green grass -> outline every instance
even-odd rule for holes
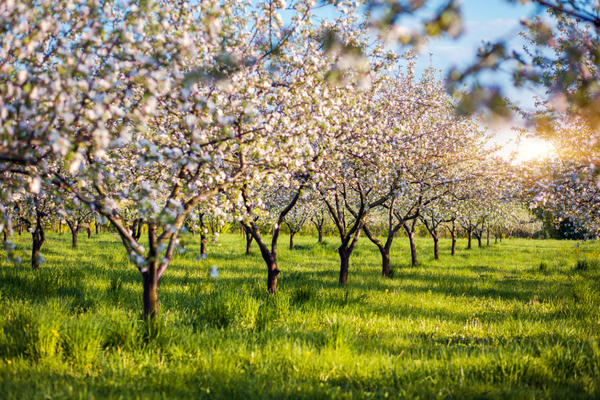
[[[112,233],[81,239],[77,250],[70,249],[70,236],[51,234],[42,250],[47,261],[39,272],[29,270],[29,235],[19,238],[17,251],[25,260],[19,267],[2,261],[0,269],[0,399],[68,398],[312,398],[535,399],[600,398],[600,292],[599,243],[587,242],[575,247],[574,242],[511,240],[482,249],[464,250],[465,242],[461,240],[457,256],[449,256],[449,242],[441,241],[441,260],[432,260],[431,240],[419,239],[421,267],[409,268],[408,246],[404,238],[397,239],[392,255],[393,279],[380,277],[380,259],[376,248],[364,239],[352,255],[348,288],[337,286],[338,262],[335,237],[319,246],[312,237],[297,237],[297,250],[285,250],[286,238],[281,238],[279,294],[271,296],[266,293],[266,269],[255,246],[251,257],[243,256],[244,244],[238,234],[223,235],[217,244],[209,244],[209,259],[197,261],[200,238],[187,237],[187,253],[177,256],[160,283],[161,314],[155,324],[145,325],[141,313],[141,277]],[[208,275],[212,265],[219,267],[217,280]]]

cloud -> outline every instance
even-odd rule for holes
[[[466,20],[464,24],[465,28],[465,36],[477,36],[481,42],[481,40],[493,40],[508,34],[516,34],[521,30],[520,21],[514,18],[498,18],[490,20],[474,19]]]
[[[456,40],[448,39],[431,39],[424,49],[423,55],[430,53],[435,64],[443,69],[447,69],[450,65],[462,65],[473,60],[478,50],[484,42],[500,40],[506,41],[510,47],[521,47],[523,43],[518,33],[521,29],[519,20],[513,18],[497,18],[489,20],[477,19],[469,19],[465,21],[465,33]]]

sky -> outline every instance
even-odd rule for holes
[[[440,78],[444,79],[447,73],[454,67],[466,67],[472,63],[479,47],[486,41],[504,40],[510,48],[522,50],[525,42],[518,34],[523,29],[520,23],[521,19],[530,17],[541,11],[530,4],[526,6],[519,4],[511,3],[506,0],[463,0],[462,5],[462,13],[464,28],[464,33],[457,39],[431,39],[427,45],[420,54],[417,63],[417,71],[422,71],[430,66],[440,71]],[[514,152],[514,162],[519,162],[534,158],[542,158],[552,154],[552,146],[543,140],[530,138],[518,138],[509,126],[491,128],[497,130],[497,142],[503,146],[502,155],[507,157]],[[491,73],[483,76],[482,81],[487,84],[502,86],[505,95],[512,101],[525,109],[533,109],[536,96],[543,97],[543,91],[533,88],[517,89],[512,85],[510,67],[495,73]],[[411,21],[407,19],[406,24],[411,26]]]
[[[509,0],[460,0],[464,31],[457,39],[445,38],[446,39],[431,38],[418,56],[417,66],[417,72],[421,72],[431,66],[440,71],[440,78],[444,79],[452,67],[466,67],[474,61],[478,50],[486,40],[492,42],[502,38],[511,47],[522,51],[525,41],[518,35],[522,28],[520,22],[522,18],[531,17],[542,10],[530,4],[525,5]],[[536,93],[529,90],[517,90],[512,86],[510,72],[508,70],[484,77],[489,82],[500,85],[511,100],[524,107],[533,107],[533,97]],[[409,28],[422,28],[422,16],[433,14],[446,0],[427,0],[423,9],[417,16],[407,14],[402,17],[398,23]],[[340,15],[331,7],[323,7],[317,13],[323,18],[334,18]],[[409,48],[398,48],[398,51],[405,51]],[[322,0],[326,3],[333,0]]]
[[[479,48],[486,42],[504,41],[510,49],[522,50],[526,42],[519,34],[523,29],[521,19],[530,18],[543,11],[532,4],[525,5],[507,0],[462,0],[461,7],[464,31],[457,39],[445,38],[430,38],[427,44],[418,55],[416,63],[416,71],[418,75],[430,66],[439,71],[439,78],[444,81],[448,73],[453,67],[463,68],[472,64]],[[512,130],[510,125],[488,127],[495,133],[494,141],[503,147],[501,154],[516,163],[534,158],[541,158],[552,155],[553,148],[550,144],[540,139],[520,137]],[[480,81],[487,85],[501,86],[503,92],[511,101],[524,109],[533,110],[536,96],[543,97],[543,91],[532,87],[519,89],[513,87],[510,66],[506,67],[497,72],[481,74]],[[406,15],[398,23],[409,28],[422,27],[422,21],[418,17]],[[428,0],[423,16],[433,12],[444,0]],[[331,9],[322,11],[324,17],[332,17]],[[514,125],[519,125],[519,121],[513,121]],[[409,48],[399,48],[400,52]]]
[[[521,51],[526,42],[518,35],[521,30],[520,20],[524,17],[529,17],[535,13],[536,9],[530,5],[526,6],[519,4],[510,3],[505,0],[464,0],[462,5],[464,32],[458,39],[431,39],[420,55],[418,69],[423,70],[431,64],[435,68],[441,70],[443,77],[453,67],[464,67],[473,62],[478,48],[487,41],[505,40],[510,47]],[[533,107],[533,96],[537,93],[530,90],[516,90],[511,83],[510,72],[508,68],[497,73],[488,75],[483,79],[503,87],[506,95],[519,105],[528,108]]]

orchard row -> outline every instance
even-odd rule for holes
[[[0,164],[2,227],[7,239],[5,246],[10,257],[13,226],[25,225],[33,237],[32,264],[38,268],[47,225],[56,217],[77,232],[92,219],[111,226],[143,278],[145,314],[154,315],[158,310],[158,284],[180,244],[181,231],[203,225],[203,215],[239,222],[257,244],[266,265],[268,291],[277,292],[277,241],[284,222],[294,231],[302,219],[328,215],[339,237],[340,284],[347,284],[352,253],[362,233],[380,248],[383,275],[389,275],[389,252],[393,238],[402,229],[411,239],[418,221],[425,225],[435,241],[443,223],[453,235],[460,224],[470,238],[491,226],[500,229],[516,218],[528,223],[527,206],[540,204],[561,217],[573,214],[585,216],[580,223],[595,227],[595,187],[581,177],[593,176],[595,169],[581,170],[579,162],[568,168],[561,162],[524,172],[494,154],[496,149],[481,121],[456,113],[457,99],[449,96],[433,69],[415,78],[412,55],[389,52],[385,42],[364,29],[352,2],[339,2],[331,17],[324,18],[312,0],[223,2],[215,1],[150,1],[139,4],[111,0],[85,2],[64,1],[4,2],[0,7]],[[581,202],[580,186],[591,187]]]

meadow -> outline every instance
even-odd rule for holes
[[[160,315],[153,323],[145,323],[142,313],[141,279],[138,271],[131,265],[117,237],[109,233],[80,238],[77,250],[70,247],[70,235],[50,233],[42,251],[46,260],[39,271],[32,271],[29,264],[30,235],[16,236],[17,252],[25,260],[18,266],[0,261],[0,399],[196,398],[239,399],[258,398],[293,398],[548,399],[600,398],[600,245],[596,242],[511,239],[479,249],[465,250],[466,240],[459,241],[457,256],[449,256],[450,241],[441,240],[440,260],[433,260],[431,240],[418,239],[420,266],[411,268],[407,239],[397,238],[392,253],[393,278],[381,277],[378,249],[363,238],[352,256],[347,288],[338,287],[338,240],[329,236],[321,246],[313,236],[297,236],[295,250],[285,249],[286,237],[281,237],[279,294],[270,296],[266,290],[266,268],[255,245],[250,256],[243,255],[245,243],[239,234],[223,234],[217,243],[209,243],[207,260],[199,258],[199,237],[186,236],[187,252],[178,254],[160,282]],[[213,265],[220,271],[215,279],[209,274]]]

